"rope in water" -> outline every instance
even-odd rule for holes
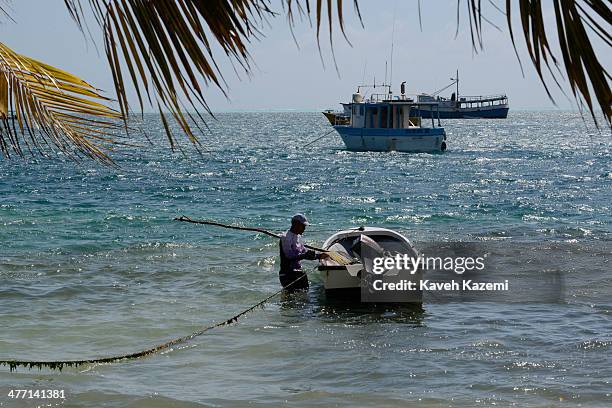
[[[306,277],[300,276],[285,287],[275,292],[259,302],[228,319],[215,324],[210,325],[188,335],[173,339],[165,343],[140,351],[132,353],[107,357],[77,360],[32,361],[26,360],[0,360],[0,366],[8,366],[11,372],[17,369],[17,367],[24,367],[30,369],[36,367],[40,370],[44,367],[55,370],[56,369],[61,371],[65,366],[70,367],[75,367],[90,364],[108,364],[126,360],[130,360],[142,358],[169,348],[178,344],[186,342],[211,330],[216,328],[233,324],[241,317],[257,308],[262,306],[285,290],[290,288],[301,279]],[[305,275],[315,270],[316,268],[305,273]]]
[[[89,359],[75,360],[34,361],[26,360],[0,360],[0,365],[4,366],[8,365],[11,372],[18,367],[26,367],[30,369],[34,367],[41,369],[44,367],[62,370],[64,366],[73,367],[89,364],[105,364],[134,359],[142,358],[169,348],[178,344],[186,342],[213,329],[235,323],[241,317],[253,310],[264,305],[267,302],[295,284],[298,280],[305,278],[300,276],[284,288],[277,291],[261,301],[228,319],[201,329],[188,335],[177,338],[156,346],[140,351],[132,353],[108,357]],[[281,235],[259,228],[243,227],[219,223],[214,221],[194,220],[186,216],[182,216],[174,219],[177,221],[216,226],[231,229],[249,231],[260,233],[276,238],[280,239]],[[320,252],[328,252],[327,250],[307,245],[304,246],[308,248]]]
[[[334,129],[331,130],[319,137],[309,142],[302,146],[300,147],[303,148],[307,147],[322,139],[326,136],[330,134],[336,130]]]

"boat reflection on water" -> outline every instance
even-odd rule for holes
[[[313,318],[328,323],[340,322],[353,325],[362,325],[388,322],[421,326],[424,318],[425,311],[421,303],[362,303],[359,295],[339,297],[331,297],[327,295],[322,283],[314,281],[308,291],[288,293],[284,292],[281,296],[279,304],[282,315],[296,321],[306,321]]]

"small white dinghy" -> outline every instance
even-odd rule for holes
[[[337,232],[328,238],[323,245],[323,249],[329,250],[331,257],[321,260],[318,268],[327,294],[340,296],[361,293],[363,298],[362,280],[366,271],[371,272],[373,257],[394,257],[399,254],[418,259],[418,252],[408,238],[393,230],[376,227],[362,227]],[[402,277],[419,282],[423,272],[419,270],[414,274],[409,275],[403,274]],[[398,275],[398,272],[389,271],[391,275]],[[421,295],[419,291],[417,302],[420,302]]]

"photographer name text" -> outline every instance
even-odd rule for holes
[[[452,280],[448,282],[435,282],[425,279],[416,281],[408,280],[402,280],[398,282],[384,282],[381,278],[373,281],[373,289],[377,291],[465,291],[507,291],[509,287],[508,280],[497,282],[478,282],[471,280],[459,280],[461,281]]]

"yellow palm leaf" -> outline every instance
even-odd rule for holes
[[[23,156],[25,147],[29,150],[45,151],[47,146],[52,146],[74,158],[80,154],[88,156],[105,163],[112,163],[102,144],[118,143],[116,134],[121,130],[123,115],[103,103],[110,100],[101,95],[98,90],[77,76],[44,63],[17,53],[4,44],[0,42],[0,149],[5,157],[10,157],[11,153]],[[16,120],[16,126],[9,118],[12,111]]]

